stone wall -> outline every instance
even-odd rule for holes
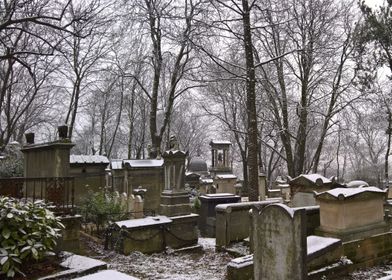
[[[160,197],[162,192],[164,188],[164,174],[163,168],[138,168],[132,169],[127,170],[128,174],[128,186],[129,190],[123,190],[129,193],[132,193],[132,190],[142,186],[142,188],[147,190],[144,197],[144,205],[145,209],[153,210],[158,213],[160,205]]]
[[[92,190],[93,192],[97,192],[102,190],[105,186],[106,182],[105,177],[105,166],[97,166],[91,165],[89,166],[71,166],[69,174],[74,177],[74,183],[75,203],[80,204],[86,197],[88,193],[88,190]]]

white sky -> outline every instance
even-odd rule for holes
[[[383,4],[384,0],[365,0],[365,3],[369,5],[370,7],[374,7],[379,6]]]

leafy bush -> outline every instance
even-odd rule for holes
[[[82,204],[81,209],[81,214],[86,222],[90,222],[95,223],[99,235],[101,229],[102,229],[107,225],[109,221],[113,221],[121,219],[123,210],[119,201],[119,199],[116,199],[116,195],[115,193],[103,190],[98,192],[94,192],[89,190],[87,195]]]
[[[23,264],[33,259],[38,260],[42,259],[46,254],[52,250],[56,244],[56,239],[60,236],[60,232],[63,227],[59,220],[52,212],[46,209],[46,205],[43,201],[27,202],[7,197],[0,197],[0,266],[1,270],[0,275],[5,274],[9,277],[14,277],[16,272],[23,274],[21,270]]]

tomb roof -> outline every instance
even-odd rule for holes
[[[367,182],[360,180],[354,180],[347,183],[346,187],[347,186],[348,188],[365,187],[369,187],[369,184]]]
[[[313,185],[320,186],[333,183],[333,181],[321,175],[317,174],[302,174],[292,179],[289,178],[289,184],[292,185]]]
[[[70,155],[70,164],[109,164],[109,161],[107,157],[102,155]]]
[[[122,160],[120,159],[112,159],[110,163],[112,171],[113,170],[123,169],[122,168]]]
[[[172,221],[171,219],[166,216],[156,216],[152,217],[148,217],[139,219],[133,219],[115,222],[114,224],[119,227],[124,227],[128,229],[133,228],[135,228],[147,226],[153,226],[163,224],[171,223]]]
[[[212,144],[221,145],[231,145],[232,143],[230,141],[226,140],[211,140],[210,145]]]
[[[124,165],[131,167],[140,168],[159,167],[163,166],[164,162],[164,160],[162,159],[141,159],[137,160],[123,160]]]
[[[199,157],[195,157],[191,159],[188,165],[188,171],[191,172],[208,172],[208,169],[206,161]]]
[[[221,179],[236,179],[237,177],[236,175],[232,174],[218,174],[217,173],[216,178]]]
[[[331,197],[339,199],[343,199],[356,196],[360,194],[367,193],[379,193],[384,195],[385,194],[387,190],[382,190],[379,188],[375,187],[371,186],[373,187],[368,187],[348,188],[337,188],[329,190],[324,192],[318,193],[316,193],[316,197]]]
[[[191,172],[208,172],[207,162],[203,159],[199,157],[195,157],[190,159],[188,166],[188,171]]]

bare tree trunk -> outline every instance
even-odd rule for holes
[[[258,182],[258,164],[257,160],[258,154],[258,136],[256,103],[255,80],[255,68],[253,50],[250,19],[250,8],[247,0],[242,0],[242,7],[243,13],[242,17],[244,37],[244,45],[246,65],[246,99],[248,123],[248,156],[249,178],[249,201],[256,201],[259,199]]]
[[[385,177],[386,185],[389,186],[389,170],[388,172],[389,167],[389,163],[388,163],[390,151],[391,143],[392,122],[392,112],[391,112],[388,107],[388,123],[387,136],[388,140],[387,145],[387,150],[385,156]]]

